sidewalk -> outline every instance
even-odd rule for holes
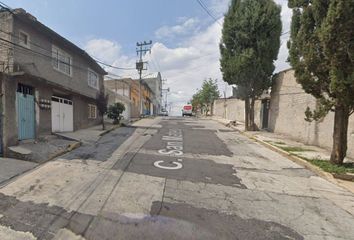
[[[2,184],[6,181],[23,173],[36,167],[39,164],[26,161],[14,159],[6,158],[0,158],[0,184]]]
[[[328,165],[331,153],[329,150],[312,145],[307,145],[298,141],[293,140],[284,135],[265,131],[245,131],[244,124],[238,121],[235,126],[230,120],[225,119],[213,116],[210,119],[217,121],[240,132],[248,137],[277,152],[288,157],[291,160],[305,167],[314,172],[318,175],[351,191],[354,192],[354,172],[349,172],[345,172],[344,168],[327,166]],[[354,159],[347,158],[343,161],[348,165],[352,165],[352,171],[354,170]],[[326,168],[326,171],[322,170]]]

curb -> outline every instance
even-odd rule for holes
[[[11,183],[21,176],[33,171],[41,167],[49,162],[55,158],[60,156],[77,148],[81,146],[81,142],[76,142],[71,144],[67,147],[67,148],[50,156],[47,160],[37,164],[36,166],[23,172],[17,174],[8,179],[4,180],[5,181],[0,182],[0,188],[2,188]]]
[[[348,181],[339,179],[334,177],[332,174],[324,171],[320,168],[314,165],[313,165],[305,160],[281,149],[271,144],[261,140],[252,135],[240,130],[233,126],[227,126],[235,130],[241,134],[258,143],[266,147],[271,150],[280,154],[290,160],[300,165],[316,174],[316,175],[321,177],[334,184],[342,188],[344,188],[354,194],[354,188],[353,186],[349,186],[347,185]],[[218,120],[217,119],[213,119],[213,120],[218,122],[226,126],[227,125]]]
[[[60,138],[71,141],[82,142],[80,141],[82,140],[78,139],[71,137],[66,136],[59,133],[57,133],[53,132],[52,134]]]
[[[98,135],[101,137],[110,132],[122,126],[120,124],[116,124],[118,125],[112,127],[112,128],[105,130],[101,133]]]
[[[53,160],[55,158],[60,156],[64,154],[72,151],[77,148],[81,146],[81,142],[77,141],[77,142],[70,144],[69,145],[67,148],[61,151],[56,153],[51,156],[45,161],[43,163]]]
[[[346,189],[354,194],[354,187],[347,186],[347,184],[344,184],[348,182],[349,181],[339,179],[334,177],[331,173],[323,171],[322,169],[314,165],[313,165],[305,160],[292,154],[274,146],[268,143],[258,139],[255,137],[243,132],[239,131],[242,134],[268,148],[278,153],[292,161],[298,164],[311,171],[317,175],[323,178],[336,185]]]

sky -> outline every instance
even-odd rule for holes
[[[145,58],[148,62],[148,69],[142,76],[159,71],[165,81],[163,88],[170,89],[168,99],[171,105],[171,115],[177,115],[181,113],[182,106],[187,103],[201,85],[204,79],[212,78],[217,79],[220,93],[230,97],[232,88],[222,81],[219,61],[220,57],[219,48],[223,18],[231,0],[202,0],[212,14],[218,21],[209,16],[196,0],[106,0],[102,1],[86,0],[63,0],[59,1],[51,0],[0,0],[12,8],[23,8],[32,14],[41,22],[85,50],[91,55],[106,63],[119,67],[133,68],[137,59],[136,50],[136,42],[153,40],[151,54],[147,54]],[[290,67],[286,61],[288,54],[286,44],[289,34],[285,34],[281,37],[282,43],[279,53],[275,72],[279,72]],[[276,3],[282,6],[283,33],[290,30],[291,10],[287,8],[287,0],[275,0]],[[124,71],[111,68],[105,68],[109,72],[124,77],[137,77],[137,72],[133,70]]]

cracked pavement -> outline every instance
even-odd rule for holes
[[[308,239],[312,240],[329,239],[354,239],[354,195],[347,191],[319,177],[284,157],[229,129],[220,124],[210,120],[200,120],[193,118],[158,118],[154,119],[144,119],[135,123],[134,127],[117,129],[93,144],[85,145],[66,155],[47,163],[17,178],[0,188],[0,239],[179,239]]]

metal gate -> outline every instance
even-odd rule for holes
[[[16,95],[17,114],[18,130],[18,139],[21,140],[30,139],[34,139],[35,137],[35,105],[34,96],[30,94],[26,94],[21,92],[17,92]]]
[[[73,130],[73,104],[71,100],[54,96],[52,96],[52,109],[51,107],[52,115],[52,132],[72,132]]]
[[[261,107],[262,127],[260,128],[264,129],[267,129],[268,127],[269,114],[270,100],[268,99],[264,99],[263,98]]]

